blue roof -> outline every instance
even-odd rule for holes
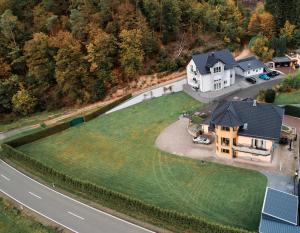
[[[250,57],[243,59],[237,61],[239,67],[244,71],[255,69],[261,68],[265,68],[266,66],[254,56],[253,56],[251,57]]]
[[[298,197],[294,195],[290,194],[277,190],[271,188],[267,188],[267,191],[266,191],[264,203],[262,211],[262,215],[263,217],[267,217],[272,220],[284,222],[288,224],[297,225],[298,221]]]
[[[219,61],[225,64],[225,70],[231,69],[237,65],[237,64],[231,53],[228,49],[223,49],[223,50],[193,55],[192,58],[198,70],[201,74],[209,74],[210,72],[210,68],[214,66]]]
[[[280,222],[273,221],[266,218],[262,217],[259,228],[259,233],[300,233],[300,227]]]

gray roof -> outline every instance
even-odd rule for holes
[[[239,67],[244,71],[255,69],[261,68],[265,68],[266,66],[254,56],[253,56],[251,57],[250,57],[243,59],[237,61]]]
[[[300,233],[300,228],[297,224],[298,220],[298,197],[278,190],[274,189],[268,187],[265,194],[264,204],[263,205],[261,219],[259,229],[259,233]]]
[[[269,188],[268,187],[266,192],[264,203],[262,211],[262,215],[265,216],[269,217],[270,220],[273,220],[283,222],[294,225],[297,225],[298,221],[298,197],[294,195],[283,192],[275,189]]]
[[[300,233],[300,227],[275,221],[270,220],[264,217],[262,217],[260,223],[259,229],[259,233]]]
[[[201,74],[209,74],[210,72],[210,68],[214,66],[219,61],[225,64],[225,70],[231,69],[235,66],[237,65],[237,64],[231,53],[228,49],[224,49],[224,50],[210,52],[206,53],[198,54],[193,55],[192,58],[195,63],[198,70]]]
[[[285,56],[281,57],[275,57],[271,60],[273,60],[273,62],[278,63],[291,62],[291,59]]]
[[[272,104],[264,103],[256,103],[256,106],[254,106],[254,101],[247,100],[245,101],[232,101],[220,103],[213,112],[211,119],[210,124],[215,125],[220,125],[226,127],[240,127],[238,133],[240,135],[253,137],[274,140],[278,141],[280,137],[281,133],[281,129],[284,112],[283,108],[278,107]],[[247,129],[244,129],[242,126],[247,122]]]

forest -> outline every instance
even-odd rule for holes
[[[227,47],[233,51],[240,49],[248,42],[252,50],[264,61],[300,45],[300,1],[287,1],[269,0],[265,1],[207,0],[0,0],[0,121],[30,114],[35,112],[95,102],[104,98],[116,87],[123,86],[142,75],[166,71],[172,72],[184,67],[191,54],[205,50]],[[220,42],[216,47],[207,45],[211,37]]]

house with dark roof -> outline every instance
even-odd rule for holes
[[[255,100],[247,99],[243,101],[231,101],[220,103],[213,112],[211,116],[205,120],[202,126],[204,133],[213,133],[215,137],[216,153],[219,156],[224,156],[230,158],[241,158],[249,160],[258,161],[271,162],[273,153],[277,143],[278,143],[281,135],[281,130],[284,113],[283,109],[272,104],[266,103],[259,103]]]
[[[254,56],[250,56],[252,57],[244,58],[246,59],[237,60],[237,64],[238,64],[235,69],[237,74],[244,77],[250,77],[257,76],[263,73],[266,67],[263,63]]]
[[[298,224],[298,196],[293,195],[282,191],[267,187],[265,194],[264,202],[263,204],[260,223],[259,228],[259,233],[300,233],[300,228]]]
[[[203,92],[218,91],[235,84],[235,67],[237,63],[228,49],[223,50],[193,55],[192,58],[187,67],[187,83],[195,90]]]

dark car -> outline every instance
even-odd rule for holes
[[[273,77],[275,77],[279,75],[279,72],[275,71],[270,71],[272,72],[267,73],[268,76],[272,78]]]
[[[287,145],[289,142],[287,137],[281,137],[279,141],[279,144],[283,145]]]
[[[248,77],[247,76],[246,81],[252,84],[255,84],[256,83],[256,79],[253,77]]]

